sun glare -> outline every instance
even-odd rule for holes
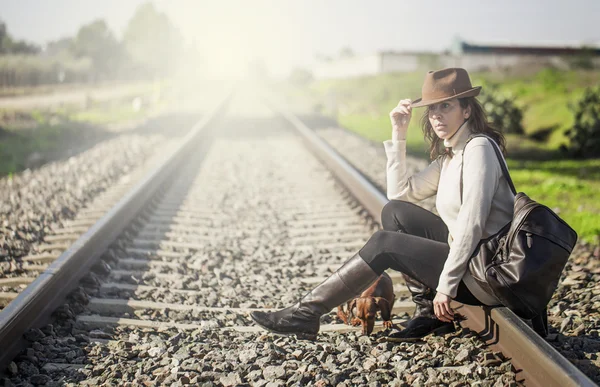
[[[179,1],[160,4],[178,26],[187,41],[194,42],[196,50],[188,50],[185,60],[195,63],[202,69],[202,73],[217,78],[238,78],[252,76],[257,65],[264,64],[266,71],[276,74],[289,70],[281,60],[276,58],[281,54],[290,38],[286,28],[282,28],[283,21],[281,16],[286,13],[284,4],[264,1],[248,2],[231,1],[221,2],[216,5],[210,2],[183,2]]]

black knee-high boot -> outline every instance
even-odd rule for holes
[[[411,320],[420,317],[424,317],[435,318],[433,307],[433,300],[435,295],[435,291],[419,281],[403,273],[406,285],[412,295],[412,299],[415,304],[415,310]]]
[[[412,318],[403,325],[405,329],[401,331],[388,336],[389,341],[407,341],[419,339],[432,333],[449,333],[455,330],[453,322],[444,322],[438,319],[435,315],[433,307],[433,300],[435,296],[435,291],[422,283],[403,273],[407,286],[412,295],[412,299],[416,306],[415,311]]]
[[[316,338],[320,325],[320,317],[345,302],[359,295],[373,283],[379,276],[357,253],[346,262],[333,274],[303,297],[299,302],[294,305],[275,312],[266,312],[256,311],[251,313],[251,317],[257,324],[270,331],[281,334],[295,334],[301,337],[312,339]]]

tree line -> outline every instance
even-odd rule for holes
[[[43,49],[34,44],[14,39],[9,33],[5,23],[0,21],[0,87],[33,86],[44,84],[93,82],[110,80],[131,79],[150,79],[167,76],[177,62],[177,58],[183,51],[183,39],[179,31],[166,14],[157,10],[152,3],[146,3],[139,6],[130,20],[121,39],[117,38],[104,20],[98,19],[80,27],[76,35],[50,42]]]

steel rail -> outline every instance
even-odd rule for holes
[[[596,384],[558,352],[509,309],[505,307],[496,308],[471,306],[453,302],[453,306],[459,310],[467,318],[459,324],[474,331],[492,348],[500,351],[509,358],[517,371],[517,376],[528,386],[543,387],[596,386]],[[388,201],[384,194],[369,181],[312,130],[302,123],[293,113],[276,103],[272,96],[262,95],[268,106],[288,120],[301,136],[308,148],[332,171],[339,182],[344,185],[369,212],[376,222],[381,224],[381,210]]]
[[[7,364],[14,358],[25,343],[22,335],[29,329],[39,327],[48,322],[52,312],[63,303],[69,292],[75,288],[80,280],[137,215],[163,184],[176,173],[176,169],[189,153],[199,150],[194,146],[201,138],[206,127],[215,122],[226,108],[234,90],[230,89],[190,130],[175,149],[163,157],[158,165],[150,172],[101,218],[82,235],[4,309],[0,313],[0,370],[4,370]]]

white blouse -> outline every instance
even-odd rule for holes
[[[411,176],[407,176],[406,161],[406,141],[383,141],[387,157],[387,197],[391,200],[402,200],[410,202],[417,202],[437,194],[436,201],[437,211],[449,230],[449,253],[439,280],[437,291],[455,298],[461,278],[475,297],[488,306],[501,304],[495,296],[486,292],[474,281],[468,269],[468,261],[480,240],[489,237],[497,232],[512,219],[514,201],[515,197],[502,173],[498,160],[492,145],[487,138],[481,137],[473,139],[465,149],[466,141],[473,135],[468,121],[449,139],[444,140],[444,146],[452,148],[453,158],[443,156],[439,157],[423,170]],[[461,205],[460,190],[461,169],[463,176],[463,197]]]

